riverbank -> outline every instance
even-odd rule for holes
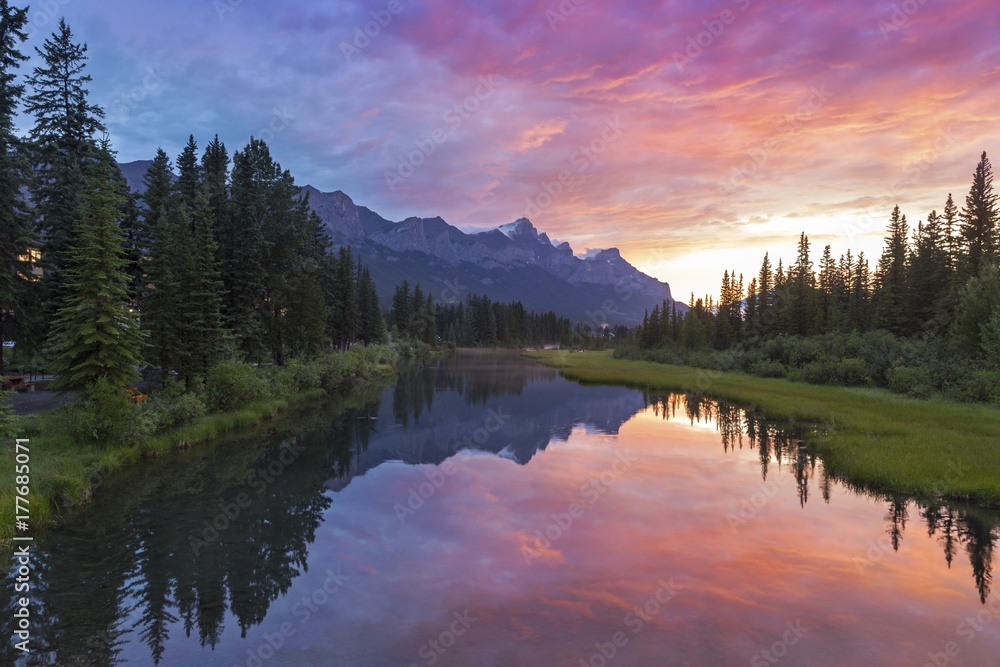
[[[306,364],[299,364],[281,369],[256,368],[252,373],[255,400],[243,402],[232,400],[225,410],[202,415],[158,431],[142,441],[125,446],[83,444],[72,435],[71,417],[68,409],[55,409],[18,420],[15,437],[28,440],[29,534],[36,536],[58,521],[63,509],[86,503],[100,484],[123,467],[174,449],[208,444],[224,436],[257,426],[287,411],[317,403],[331,396],[345,394],[392,374],[397,357],[390,347],[357,348]],[[0,475],[0,552],[6,551],[14,534],[15,487],[23,485],[15,479],[15,452],[12,444],[4,449],[2,469],[7,472]],[[146,411],[162,409],[155,394],[151,400],[135,409]]]
[[[883,492],[909,494],[929,499],[939,497],[1000,507],[1000,407],[910,399],[883,390],[833,387],[648,362],[613,359],[609,352],[540,351],[525,353],[530,358],[561,371],[567,377],[584,383],[619,384],[648,389],[703,392],[707,396],[754,408],[767,418],[812,421],[828,427],[807,437],[807,444],[815,448],[829,471],[852,484]]]

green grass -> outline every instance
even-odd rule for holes
[[[213,441],[227,434],[254,427],[293,407],[321,400],[327,395],[323,389],[311,389],[287,398],[262,401],[232,412],[209,414],[184,425],[156,435],[138,447],[102,447],[79,444],[69,435],[64,411],[59,409],[35,415],[26,419],[24,437],[30,438],[30,524],[34,536],[57,521],[62,510],[88,501],[101,480],[117,471],[123,466],[135,463],[145,457],[161,455],[171,450]],[[9,539],[13,536],[15,452],[13,446],[4,448],[3,469],[10,472],[0,479],[0,551],[9,546]]]
[[[703,392],[707,396],[754,408],[767,418],[811,421],[830,426],[807,437],[807,443],[817,450],[829,471],[849,483],[879,491],[966,500],[993,506],[1000,505],[1000,407],[949,402],[914,400],[881,390],[823,386],[650,362],[613,359],[608,352],[543,351],[526,353],[528,357],[560,370],[567,378],[591,384],[622,384],[641,388]]]
[[[177,449],[215,441],[226,435],[252,428],[292,408],[323,400],[329,392],[319,387],[304,388],[294,393],[271,386],[276,396],[227,412],[207,414],[188,423],[154,435],[139,445],[119,447],[101,446],[77,443],[70,434],[66,409],[57,409],[21,419],[14,437],[30,439],[30,518],[31,534],[37,537],[48,526],[58,523],[63,510],[87,502],[101,481],[124,466]],[[355,394],[361,387],[392,375],[396,357],[388,347],[374,346],[329,356],[338,382],[333,394]],[[9,550],[14,533],[15,499],[15,449],[11,440],[0,455],[0,554]]]

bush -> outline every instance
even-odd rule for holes
[[[155,418],[157,431],[159,431],[189,423],[207,414],[207,408],[203,399],[197,394],[193,392],[186,392],[178,395],[163,393],[154,397],[149,406]]]
[[[328,353],[315,362],[317,366],[319,378],[319,386],[328,391],[333,392],[338,391],[349,385],[349,371],[347,362],[343,354],[339,353]]]
[[[752,363],[748,369],[749,374],[767,378],[783,378],[787,376],[787,370],[784,365],[774,360],[768,359]]]
[[[208,406],[214,412],[223,412],[238,409],[270,397],[271,390],[266,379],[255,371],[253,367],[245,363],[233,361],[224,361],[213,367],[209,372],[206,384],[207,388]]]
[[[292,387],[296,392],[300,392],[317,388],[321,386],[321,365],[314,361],[307,363],[303,363],[297,360],[292,360],[287,367],[287,372],[289,373]]]
[[[836,371],[835,364],[828,361],[815,361],[805,364],[801,369],[801,378],[806,382],[812,384],[836,384]]]
[[[142,406],[133,403],[124,389],[113,385],[108,379],[102,378],[83,391],[75,403],[68,407],[67,421],[69,433],[75,440],[98,446],[115,447],[137,446],[143,444],[153,432],[155,425],[151,413]]]
[[[864,333],[862,337],[863,345],[861,354],[867,367],[871,381],[875,386],[884,387],[888,386],[890,371],[897,362],[900,356],[902,346],[900,340],[885,330],[877,330]]]
[[[1000,401],[1000,371],[977,369],[971,369],[950,387],[950,393],[959,400],[967,402],[993,402]]]
[[[927,398],[932,394],[934,381],[928,368],[919,367],[895,366],[890,373],[889,388],[892,392],[903,394],[915,398]]]
[[[868,367],[864,359],[858,358],[844,358],[838,362],[834,362],[835,367],[835,375],[837,383],[848,386],[861,386],[869,383],[870,379]]]

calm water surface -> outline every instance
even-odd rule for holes
[[[1000,666],[1000,597],[990,589],[993,545],[1000,535],[997,512],[975,507],[933,506],[847,487],[826,475],[821,460],[797,444],[796,426],[765,424],[740,409],[680,395],[650,395],[624,388],[580,386],[508,353],[462,353],[425,367],[408,369],[393,386],[283,420],[265,434],[150,461],[106,483],[89,506],[37,545],[33,654],[20,665],[216,665],[225,667],[491,665],[585,666],[877,665]]]

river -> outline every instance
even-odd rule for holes
[[[4,647],[4,665],[196,665],[228,667],[531,665],[550,667],[787,665],[994,666],[1000,665],[1000,594],[991,590],[992,547],[1000,536],[998,512],[978,507],[927,503],[852,487],[828,476],[820,459],[798,440],[810,424],[771,424],[742,409],[691,396],[651,394],[622,387],[581,386],[509,352],[460,352],[429,364],[404,368],[393,384],[279,419],[259,432],[141,463],[102,484],[94,498],[36,544],[32,604],[32,653],[25,658]],[[3,625],[11,635],[10,608]]]

